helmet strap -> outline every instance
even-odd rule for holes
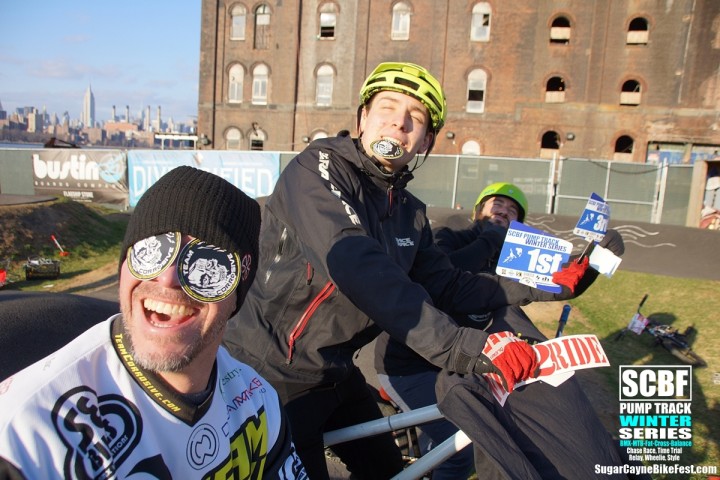
[[[437,137],[437,132],[433,131],[432,134],[432,138],[429,145],[422,158],[422,162],[420,162],[420,155],[416,153],[415,165],[408,171],[412,172],[424,164],[426,160],[433,148]]]

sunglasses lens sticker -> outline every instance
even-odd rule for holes
[[[171,232],[165,234],[149,237],[137,242],[130,247],[128,254],[128,267],[133,276],[139,279],[144,280],[155,278],[161,274],[167,267],[173,263],[178,254],[181,237],[179,233],[175,232]]]
[[[217,302],[229,296],[235,289],[239,282],[238,267],[240,262],[237,255],[207,244],[197,239],[187,244],[181,251],[178,271],[180,282],[184,291],[194,299],[205,302]]]

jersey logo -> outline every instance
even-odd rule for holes
[[[409,247],[414,246],[414,243],[411,238],[396,238],[396,240],[397,246],[402,247]]]
[[[213,427],[208,424],[201,424],[192,431],[187,445],[186,452],[188,462],[195,470],[199,470],[213,462],[217,456],[219,451],[219,436]]]
[[[57,400],[51,412],[52,422],[61,439],[68,449],[64,465],[64,477],[69,478],[111,478],[117,470],[127,459],[140,440],[143,426],[141,417],[136,406],[126,398],[115,394],[97,396],[95,391],[85,386],[79,386],[68,391]]]
[[[202,478],[206,480],[216,479],[239,478],[237,479],[263,478],[267,457],[269,445],[268,421],[266,412],[264,407],[260,407],[256,415],[250,416],[230,437],[230,454],[210,471],[204,474]]]

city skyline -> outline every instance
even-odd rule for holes
[[[0,103],[9,114],[19,108],[30,107],[60,117],[67,111],[71,119],[81,119],[85,94],[91,87],[95,101],[95,122],[103,123],[110,120],[114,105],[119,117],[128,107],[133,118],[150,108],[154,112],[161,106],[164,122],[171,118],[176,123],[189,123],[197,116],[197,103],[200,31],[200,0],[179,3],[166,0],[142,3],[138,0],[128,0],[120,10],[117,4],[78,0],[71,3],[39,2],[16,2],[3,4],[0,9],[5,25],[0,52]]]

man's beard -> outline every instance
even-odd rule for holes
[[[156,372],[179,372],[186,368],[198,355],[202,351],[218,337],[222,335],[224,327],[224,322],[218,321],[213,323],[211,329],[204,333],[196,331],[189,335],[187,333],[168,336],[157,337],[153,339],[152,345],[148,351],[138,351],[133,340],[133,332],[128,326],[128,318],[132,323],[131,306],[121,301],[122,320],[128,346],[134,362],[144,370]],[[170,354],[158,352],[158,348],[165,344],[176,345],[181,342],[186,345],[182,351]]]

